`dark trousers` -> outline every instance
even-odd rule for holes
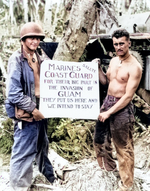
[[[100,167],[108,171],[112,171],[116,169],[116,164],[113,158],[111,141],[113,141],[117,154],[117,157],[119,166],[119,170],[120,176],[122,181],[125,186],[129,187],[133,184],[134,168],[134,158],[133,141],[132,132],[133,134],[134,116],[133,106],[130,102],[125,108],[114,114],[108,119],[103,123],[98,120],[96,124],[94,136],[94,145],[98,162]],[[106,111],[114,105],[119,99],[108,95],[105,99],[101,108],[100,112],[102,112]]]

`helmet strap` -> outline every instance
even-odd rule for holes
[[[21,53],[23,53],[23,44],[21,42]]]

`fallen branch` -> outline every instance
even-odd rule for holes
[[[144,126],[140,123],[136,121],[137,124],[141,127],[142,131],[146,131],[146,127]]]
[[[51,185],[43,184],[32,184],[32,186],[40,187],[41,188],[45,188],[52,189],[53,190],[58,188]]]

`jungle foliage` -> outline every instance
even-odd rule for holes
[[[74,161],[82,159],[87,157],[91,157],[94,156],[93,147],[93,135],[95,123],[95,121],[83,120],[82,120],[61,119],[60,119],[59,123],[54,127],[49,125],[48,130],[48,136],[50,140],[50,147],[56,151],[59,155],[66,159],[70,161]],[[53,132],[52,130],[53,127]],[[51,133],[50,131],[51,128]]]
[[[57,118],[53,118],[48,120],[48,129],[47,131],[48,137],[50,144],[50,148],[54,149],[59,155],[66,159],[70,161],[74,161],[82,159],[90,156],[94,156],[93,147],[93,136],[95,121],[81,120],[61,119]],[[13,143],[13,122],[12,120],[8,118],[7,120],[2,123],[3,127],[4,128],[0,128],[0,149],[1,153],[10,154]]]
[[[12,125],[13,127],[13,122],[12,120],[8,118],[7,120],[2,123],[3,127],[2,129],[0,126],[0,152],[3,153],[7,154],[11,153],[11,148],[13,144],[13,132]]]

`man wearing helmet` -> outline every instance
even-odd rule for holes
[[[53,183],[55,179],[52,166],[47,156],[48,152],[48,140],[46,132],[47,130],[47,121],[42,114],[38,109],[39,105],[40,91],[40,65],[43,61],[43,57],[38,54],[37,49],[41,40],[43,40],[45,36],[41,28],[38,24],[33,22],[30,22],[23,25],[20,32],[21,47],[21,51],[19,50],[13,53],[8,62],[8,75],[6,91],[7,96],[6,105],[5,103],[6,109],[12,112],[10,116],[14,116],[14,143],[12,148],[12,152],[10,164],[10,181],[12,188],[16,191],[26,191],[31,184],[33,171],[32,166],[33,161],[35,158],[35,161],[38,166],[40,172],[47,178],[49,182]],[[11,103],[15,107],[14,111],[7,108]]]

